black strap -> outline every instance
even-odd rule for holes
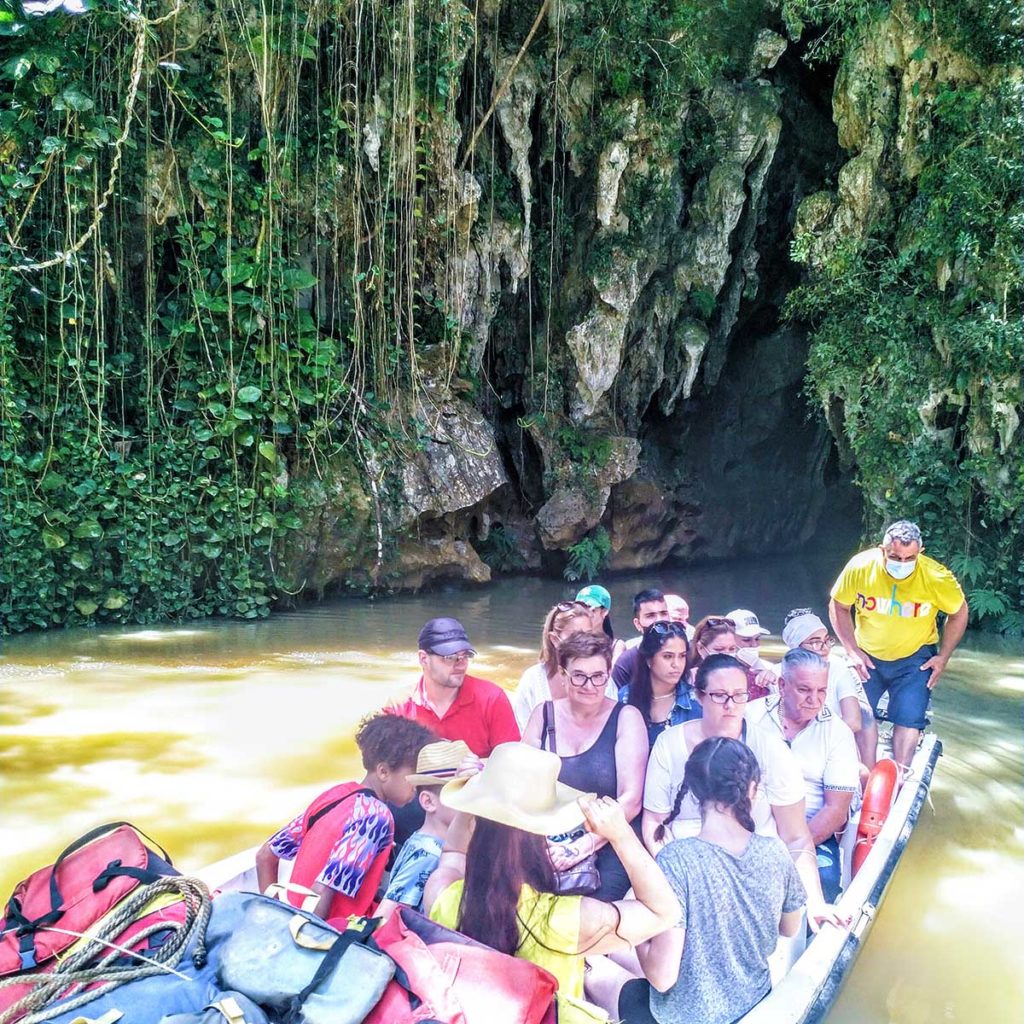
[[[154,846],[168,864],[172,863],[171,859],[163,848],[135,826],[128,822],[118,821],[99,826],[77,839],[62,851],[53,864],[50,880],[51,914],[63,906],[63,897],[60,892],[57,880],[57,872],[59,867],[66,858],[92,841],[123,826],[127,826],[143,837]]]
[[[554,718],[554,710],[552,701],[545,701],[543,705],[542,718],[543,729],[542,730],[542,749],[548,750],[552,752],[556,752],[556,742]]]
[[[105,888],[114,877],[125,876],[133,878],[144,884],[150,884],[164,877],[162,874],[145,869],[123,866],[119,858],[108,864],[94,880],[92,886],[93,892],[98,892]]]
[[[320,819],[333,810],[346,800],[357,795],[362,794],[376,798],[376,794],[372,789],[366,788],[359,788],[332,802],[319,809],[312,815],[311,815],[306,823],[306,831],[309,831]]]
[[[325,954],[312,978],[301,991],[289,999],[281,1015],[281,1024],[297,1024],[305,1001],[334,971],[345,952],[354,943],[367,944],[379,919],[365,919],[359,928],[350,927],[340,934]]]

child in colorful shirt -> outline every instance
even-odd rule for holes
[[[435,737],[416,722],[380,713],[363,721],[355,737],[366,773],[362,781],[339,784],[319,795],[309,807],[271,837],[256,855],[257,879],[261,892],[277,881],[280,859],[294,861],[290,882],[310,889],[320,897],[314,911],[324,919],[343,923],[350,916],[370,913],[394,842],[394,820],[386,802],[401,805],[411,801],[416,791],[405,777],[413,771],[419,751]],[[293,905],[301,905],[302,894],[289,891],[286,896]]]

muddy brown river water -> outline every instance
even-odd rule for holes
[[[536,656],[542,618],[549,605],[575,591],[554,581],[512,580],[479,589],[382,600],[345,600],[255,623],[206,623],[171,627],[78,630],[8,639],[0,653],[0,896],[5,898],[18,878],[54,857],[64,844],[100,822],[125,819],[134,822],[161,843],[186,871],[261,841],[326,784],[357,776],[358,760],[351,733],[360,717],[408,690],[415,678],[415,639],[422,621],[440,613],[461,617],[480,653],[472,671],[511,688]],[[830,1024],[1024,1021],[1024,646],[970,632],[936,692],[934,726],[945,746],[927,806],[854,972],[829,1017]],[[822,612],[831,565],[811,568],[781,560],[608,580],[618,635],[632,635],[629,596],[643,584],[678,590],[689,598],[695,614],[723,613],[738,605],[752,607],[775,634],[766,650],[779,653],[777,635],[788,607],[809,604]]]

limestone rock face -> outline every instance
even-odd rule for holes
[[[400,500],[397,525],[403,527],[419,520],[433,518],[472,507],[482,501],[508,481],[491,427],[482,414],[466,401],[449,395],[441,400],[433,400],[423,394],[418,402],[417,419],[425,425],[426,433],[420,436],[421,449],[405,462],[402,468]]]
[[[411,408],[419,439],[400,462],[375,462],[380,494],[364,489],[358,515],[367,538],[347,555],[350,575],[384,585],[420,587],[446,580],[479,581],[510,567],[560,572],[569,547],[603,527],[611,540],[610,568],[620,570],[790,548],[812,536],[830,502],[845,502],[841,466],[824,422],[808,419],[803,383],[807,341],[797,330],[779,327],[783,300],[799,275],[788,255],[792,237],[825,260],[842,238],[859,237],[888,213],[890,181],[886,155],[894,149],[902,108],[878,55],[906,51],[912,40],[878,39],[860,74],[850,66],[836,92],[833,124],[780,33],[765,27],[750,45],[746,78],[714,78],[672,112],[653,113],[639,94],[603,94],[586,51],[545,49],[568,19],[585,17],[579,0],[560,0],[549,11],[547,27],[525,52],[492,39],[476,51],[493,99],[492,116],[471,155],[464,148],[479,124],[469,119],[444,136],[449,170],[438,182],[443,225],[436,246],[422,252],[422,295],[442,301],[452,327]],[[306,547],[342,564],[342,535],[326,510]],[[666,151],[663,119],[673,118],[705,155]],[[504,6],[488,2],[477,16],[493,29]],[[334,587],[344,573],[319,568],[316,585]],[[377,533],[384,533],[385,551],[376,565]],[[922,137],[905,131],[907,154]]]
[[[845,55],[839,67],[833,91],[833,112],[840,146],[852,155],[839,172],[837,191],[807,197],[798,211],[795,238],[809,257],[810,266],[819,266],[843,240],[858,241],[874,226],[885,223],[890,214],[892,190],[903,188],[920,173],[923,159],[921,149],[931,131],[931,107],[937,85],[948,82],[977,83],[982,74],[964,55],[924,32],[904,2],[895,3],[889,15],[872,24],[854,49]]]
[[[611,448],[604,463],[590,474],[581,486],[575,478],[571,483],[557,483],[550,498],[538,512],[536,518],[537,528],[541,543],[548,550],[563,550],[580,539],[600,522],[605,512],[612,486],[631,478],[637,470],[640,446],[636,439],[625,437],[608,438]]]

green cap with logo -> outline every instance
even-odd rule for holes
[[[591,584],[580,590],[577,594],[575,600],[591,607],[602,607],[609,611],[611,607],[611,595],[607,589],[597,584]]]

